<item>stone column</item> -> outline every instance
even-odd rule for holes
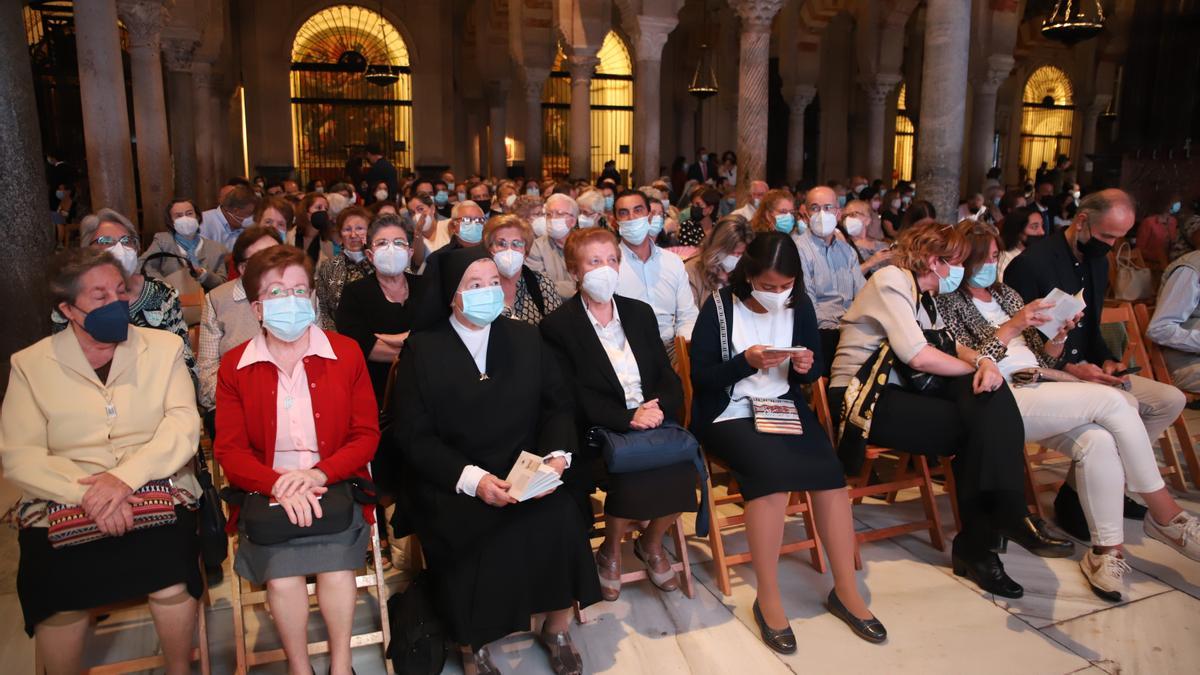
[[[219,186],[217,176],[216,153],[219,106],[217,99],[218,77],[213,71],[211,63],[201,61],[194,64],[192,73],[195,90],[195,124],[196,192],[195,197],[207,208],[215,205]]]
[[[81,2],[73,7],[88,174],[93,208],[112,207],[137,223],[136,204],[129,119],[118,27],[116,0],[96,0],[92,2]]]
[[[148,236],[152,233],[164,230],[166,202],[173,187],[162,70],[161,33],[168,16],[167,8],[161,0],[120,0],[119,13],[127,29],[133,85],[133,99],[139,184],[141,189],[142,231]]]
[[[662,88],[661,73],[663,48],[670,33],[678,24],[677,17],[635,16],[636,31],[634,35],[636,60],[634,111],[634,170],[631,185],[646,185],[658,178],[661,161],[661,103],[660,99]]]
[[[782,8],[783,0],[728,0],[730,5],[741,19],[738,89],[737,131],[738,179],[737,191],[739,203],[746,201],[751,180],[765,180],[765,169],[768,123],[768,67],[771,25],[775,14]]]
[[[985,77],[975,85],[970,133],[970,160],[966,190],[968,194],[981,190],[988,171],[992,168],[993,152],[993,144],[996,126],[996,114],[997,92],[1013,68],[1015,58],[1006,54],[996,54],[988,57],[988,67]]]
[[[1108,106],[1111,100],[1111,95],[1097,95],[1085,111],[1082,123],[1082,134],[1080,150],[1078,157],[1075,161],[1077,180],[1081,185],[1091,185],[1093,174],[1093,162],[1090,156],[1096,152],[1096,142],[1098,118]]]
[[[193,39],[168,39],[163,42],[164,61],[167,68],[168,113],[170,140],[174,169],[174,195],[196,198],[196,167],[194,117],[195,103],[191,71],[193,55],[200,42]]]
[[[920,132],[917,145],[914,178],[918,184],[921,197],[930,201],[942,219],[953,219],[958,203],[963,150],[970,27],[970,4],[959,0],[928,0],[926,15],[920,113]]]
[[[542,99],[545,85],[550,69],[525,66],[523,70],[523,84],[525,100],[525,126],[526,130],[525,153],[525,171],[527,179],[541,180],[543,173],[543,122]]]
[[[816,86],[811,84],[796,84],[791,87],[788,96],[790,110],[787,155],[787,181],[793,185],[803,179],[804,156],[805,114],[806,109],[815,97],[817,92]]]
[[[568,56],[568,66],[571,77],[570,131],[569,146],[571,178],[592,179],[591,164],[590,84],[598,60],[593,54],[577,54]]]
[[[496,178],[505,178],[507,174],[506,153],[506,118],[508,82],[490,82],[485,87],[485,97],[489,103],[489,127],[490,135],[489,158],[489,176]]]
[[[885,117],[887,99],[900,81],[902,76],[895,74],[878,74],[872,78],[861,83],[867,99],[867,136],[866,177],[870,179],[881,178],[890,183],[891,170],[884,165]]]
[[[24,2],[0,2],[0,91],[4,92],[4,104],[0,106],[0,165],[5,166],[5,177],[0,182],[0,198],[6,207],[0,214],[0,226],[4,233],[5,245],[0,248],[0,284],[6,296],[4,319],[0,326],[0,399],[9,381],[10,355],[49,334],[49,304],[45,281],[46,259],[54,249],[54,231],[49,220],[50,209],[45,174],[45,162],[40,140],[39,121],[22,15]]]

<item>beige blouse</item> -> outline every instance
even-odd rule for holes
[[[895,356],[906,364],[927,345],[922,328],[932,328],[923,309],[918,314],[918,297],[911,271],[895,266],[881,268],[871,276],[841,320],[838,348],[832,363],[830,387],[845,387],[866,360],[877,350],[884,339],[888,339]]]

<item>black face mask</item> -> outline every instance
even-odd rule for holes
[[[1045,238],[1044,235],[1026,235],[1025,241],[1024,243],[1026,248],[1027,248],[1037,243]]]
[[[1111,244],[1106,243],[1096,239],[1094,234],[1085,242],[1076,241],[1076,246],[1085,259],[1092,259],[1105,257],[1112,248]]]
[[[310,215],[310,221],[314,228],[320,231],[326,230],[329,225],[329,219],[328,212],[324,211],[316,211]]]

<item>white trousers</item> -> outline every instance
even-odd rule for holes
[[[1075,478],[1082,508],[1088,521],[1094,546],[1115,546],[1123,542],[1123,498],[1126,488],[1131,492],[1148,493],[1163,489],[1164,484],[1151,443],[1151,438],[1158,438],[1180,413],[1184,402],[1183,394],[1172,387],[1134,375],[1130,392],[1101,384],[1045,382],[1012,390],[1022,415],[1027,442],[1037,442],[1069,456],[1075,463]]]

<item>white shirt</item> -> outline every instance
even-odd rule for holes
[[[425,243],[427,254],[435,251],[450,243],[451,238],[448,230],[450,219],[436,220],[431,236],[423,236]]]
[[[1011,374],[1019,370],[1040,367],[1037,357],[1027,344],[1023,336],[1019,334],[1007,344],[1006,356],[996,364],[1006,381],[1011,381]],[[994,299],[987,302],[972,297],[972,302],[986,320],[995,328],[1007,322],[1010,318]]]
[[[786,307],[783,311],[760,314],[750,310],[740,299],[734,298],[734,305],[732,333],[730,337],[730,354],[740,353],[753,346],[761,344],[779,347],[791,347],[794,325],[794,309]],[[713,422],[748,418],[752,416],[751,397],[766,398],[777,398],[789,392],[788,374],[792,363],[788,358],[781,365],[768,369],[758,370],[754,374],[739,381],[733,386],[731,400],[725,409]]]
[[[683,261],[678,255],[651,244],[651,256],[644,263],[623,240],[620,245],[622,256],[616,293],[623,296],[640,300],[650,305],[654,311],[663,343],[671,343],[677,335],[690,340],[698,312]]]
[[[623,330],[616,304],[612,303],[613,315],[607,326],[602,325],[584,302],[585,312],[605,351],[623,389],[626,407],[630,410],[636,409],[644,402],[639,369],[634,355]]]
[[[743,206],[733,211],[731,215],[738,215],[743,217],[748,221],[752,219],[755,214],[757,209],[752,202],[748,202]]]
[[[1159,345],[1183,352],[1195,354],[1200,352],[1200,329],[1193,318],[1200,303],[1200,277],[1194,269],[1186,265],[1179,265],[1163,281],[1158,297],[1156,310],[1147,329],[1147,336]]]
[[[1023,251],[1018,249],[1012,249],[1014,250],[1003,251],[998,254],[997,275],[997,281],[1003,281],[1004,273],[1008,265]]]

